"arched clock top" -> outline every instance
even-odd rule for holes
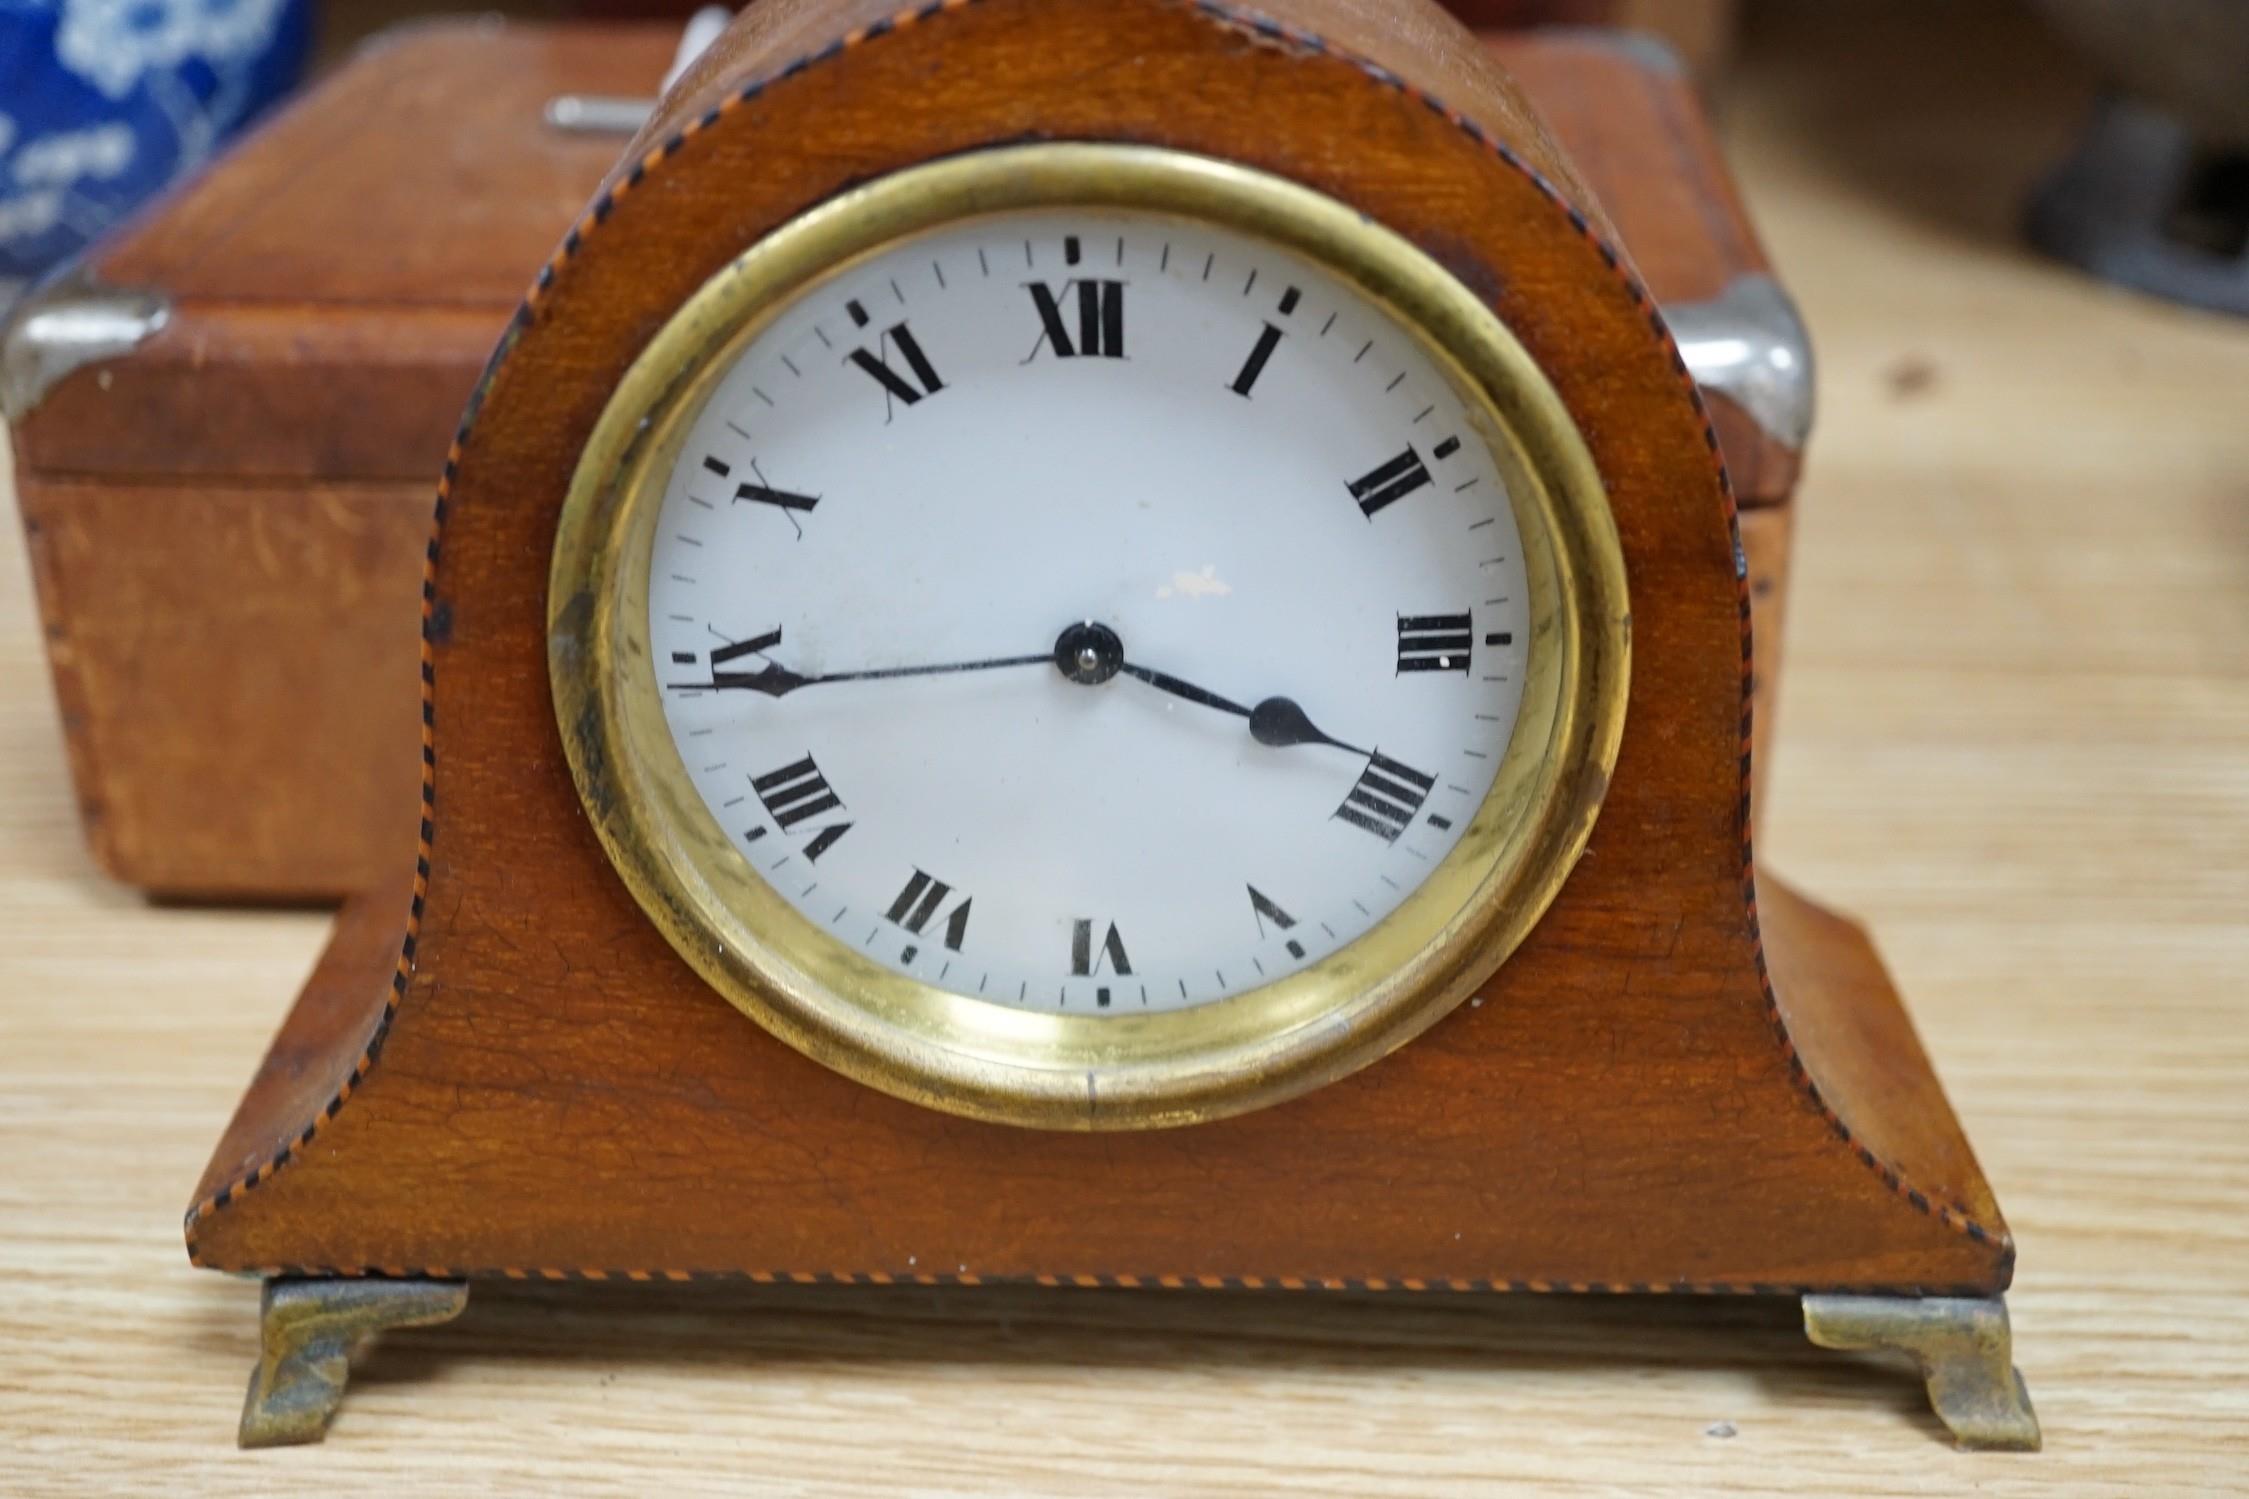
[[[1189,0],[946,0],[910,9],[762,0],[681,81],[533,285],[448,465],[429,599],[448,623],[425,665],[432,783],[403,953],[380,915],[349,921],[215,1161],[188,1226],[199,1264],[271,1271],[988,1280],[1997,1296],[2013,1271],[2005,1225],[1880,965],[1859,930],[1757,877],[1748,838],[1749,612],[1736,519],[1710,419],[1662,320],[1592,200],[1488,54],[1430,5],[1294,0],[1261,13]],[[985,763],[1045,795],[1090,796],[1099,845],[1058,857],[1038,817],[1017,878]],[[1173,783],[1184,743],[1272,777],[1190,797],[1214,830],[1182,855],[1178,816],[1110,805]],[[1184,899],[1160,946],[1088,898],[1090,871],[1134,869],[1104,889],[1159,909],[1167,879],[1133,837],[1159,827]],[[1293,321],[1318,303],[1429,395],[1407,407]],[[1222,307],[1162,260],[1161,222],[1241,272]],[[1467,602],[1413,603],[1399,588],[1489,561],[1503,583]],[[995,295],[963,279],[1002,228],[1030,249]],[[1019,432],[1080,433],[1089,463],[1039,506],[1033,479],[1069,452]],[[961,706],[990,691],[1040,726],[980,740]],[[1241,619],[1248,642],[1191,664],[1187,617]],[[1151,497],[1144,528],[1099,495],[1104,474],[1193,492]],[[1323,647],[1298,659],[1248,627],[1265,610]],[[1004,588],[1002,520],[1039,566]],[[1315,943],[1311,901],[1367,918]],[[1277,605],[1282,552],[1320,591]],[[1003,440],[1001,397],[1052,403]],[[1461,767],[1442,776],[1415,735],[1444,731]],[[1204,885],[1221,876],[1240,906],[1208,927]],[[1086,735],[1043,781],[1022,756]],[[1299,803],[1316,826],[1271,838],[1266,820]],[[1294,401],[1296,449],[1256,418]],[[1083,514],[1093,544],[1068,550],[1054,517]],[[1253,514],[1264,548],[1206,528]],[[1830,1307],[1834,1339],[1886,1337]],[[1156,572],[1101,594],[1100,565]],[[1174,523],[1181,540],[1160,559],[1134,548]],[[1105,398],[1126,436],[1085,426]]]

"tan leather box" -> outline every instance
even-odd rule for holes
[[[20,500],[80,804],[96,856],[117,879],[168,897],[330,899],[381,880],[412,845],[418,804],[416,623],[433,483],[466,400],[522,290],[624,144],[624,136],[549,124],[558,96],[648,97],[673,56],[672,27],[541,27],[452,21],[388,34],[16,314],[0,355]],[[1758,631],[1760,731],[1770,724],[1791,493],[1809,412],[1809,355],[1721,163],[1689,82],[1664,52],[1632,38],[1578,30],[1494,40],[1604,205],[1706,385],[1741,502]]]

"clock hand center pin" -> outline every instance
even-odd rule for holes
[[[1086,620],[1067,626],[1057,637],[1053,651],[1053,663],[1065,678],[1080,685],[1095,686],[1106,682],[1124,668],[1124,650],[1122,640],[1113,629],[1096,621]]]

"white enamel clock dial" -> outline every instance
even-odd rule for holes
[[[875,961],[937,987],[1006,1007],[1112,1016],[1207,1004],[1330,957],[1383,919],[1444,858],[1490,789],[1520,708],[1530,603],[1514,511],[1488,441],[1434,357],[1377,304],[1298,256],[1225,229],[1140,212],[1037,210],[980,218],[905,240],[814,286],[748,342],[689,428],[663,491],[648,580],[649,639],[667,724],[690,781],[743,858],[807,918]]]

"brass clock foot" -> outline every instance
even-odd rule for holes
[[[1963,1450],[2038,1451],[2042,1434],[2021,1376],[2011,1363],[2011,1326],[2003,1299],[1935,1298],[1813,1294],[1801,1298],[1807,1335],[1816,1346],[1849,1351],[1894,1350],[1910,1354],[1925,1378],[1931,1404]]]
[[[444,1323],[466,1307],[469,1285],[458,1281],[347,1279],[272,1279],[264,1283],[261,1305],[261,1355],[249,1382],[237,1443],[245,1449],[319,1442],[343,1397],[352,1353],[369,1337],[386,1329]]]

